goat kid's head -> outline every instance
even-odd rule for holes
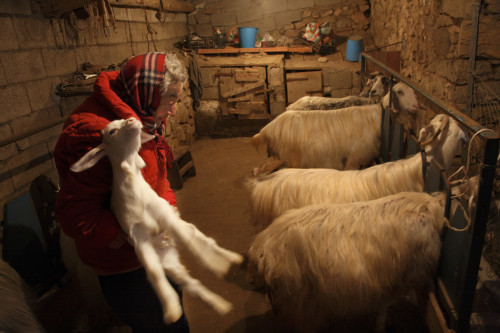
[[[437,114],[428,125],[420,130],[418,139],[420,143],[424,148],[429,161],[434,159],[447,170],[448,170],[452,163],[456,153],[458,152],[461,145],[467,143],[469,140],[468,136],[464,130],[459,126],[458,122],[447,115],[443,114]]]
[[[107,155],[112,162],[115,161],[120,162],[125,160],[131,156],[138,153],[142,143],[147,142],[155,137],[142,131],[142,123],[138,120],[134,118],[128,118],[111,121],[101,132],[102,136],[102,143],[88,152],[79,160],[72,165],[70,169],[74,172],[80,172],[90,168],[96,164],[101,158]]]
[[[419,110],[423,109],[419,103],[415,92],[412,88],[405,84],[400,82],[394,85],[392,89],[392,100],[393,112],[397,113],[401,111],[407,111],[411,113],[415,113]],[[391,97],[391,92],[389,91],[384,97],[382,103],[385,109],[389,106],[389,101]]]

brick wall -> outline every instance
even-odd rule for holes
[[[113,8],[116,21],[116,31],[111,30],[109,36],[105,35],[104,31],[97,18],[78,20],[74,16],[58,19],[47,19],[35,8],[30,8],[30,1],[26,0],[17,1],[2,1],[0,20],[0,99],[0,141],[5,141],[52,121],[62,120],[87,96],[67,97],[63,98],[55,96],[52,92],[56,86],[69,77],[85,62],[102,65],[118,64],[130,56],[150,51],[175,51],[173,44],[182,40],[187,33],[187,14],[164,13],[161,22],[155,17],[156,11],[130,8]],[[28,190],[30,182],[39,175],[45,174],[57,184],[58,178],[52,158],[52,152],[62,125],[58,125],[0,147],[0,220],[3,219],[4,206],[7,201]],[[195,131],[191,97],[188,88],[184,90],[178,110],[178,116],[169,122],[168,139],[174,146],[190,144]],[[147,21],[150,25],[152,34],[148,34]]]

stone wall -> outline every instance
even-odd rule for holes
[[[111,29],[106,36],[97,16],[84,20],[71,15],[58,19],[47,19],[34,7],[30,7],[30,0],[2,1],[0,20],[0,98],[2,102],[0,117],[0,141],[5,142],[50,122],[62,121],[86,96],[67,97],[55,96],[53,92],[60,83],[70,79],[75,71],[80,70],[83,63],[98,65],[118,64],[130,56],[151,51],[175,51],[173,44],[182,40],[187,33],[187,14],[162,13],[161,22],[155,17],[156,11],[133,8],[112,7],[116,20],[116,30]],[[59,124],[0,147],[0,213],[3,218],[4,203],[28,190],[30,182],[43,173],[57,183],[58,179],[52,157],[52,152],[62,126]],[[174,145],[189,145],[195,132],[191,95],[186,88],[179,104],[177,117],[169,121],[167,140]]]
[[[283,36],[292,43],[305,31],[306,24],[313,22],[330,22],[335,34],[339,36],[348,36],[354,33],[361,33],[366,31],[370,24],[369,11],[369,0],[364,0],[194,0],[197,10],[187,16],[190,31],[198,33],[202,37],[212,37],[215,26],[221,28],[228,33],[233,27],[252,26],[259,28],[258,36],[263,37],[265,33],[271,34],[275,40]]]
[[[433,95],[441,99],[447,104],[465,112],[470,48],[471,26],[474,0],[445,0],[441,1],[417,0],[410,1],[388,0],[371,0],[371,33],[377,47],[387,46],[383,50],[401,50],[401,73],[409,77]],[[496,0],[484,0],[481,8],[478,43],[477,73],[495,94],[500,95],[500,22],[500,2]]]

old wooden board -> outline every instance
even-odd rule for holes
[[[292,103],[304,96],[322,96],[322,76],[321,71],[317,71],[297,72],[290,72],[286,73],[287,91],[287,100],[288,104]]]
[[[199,55],[194,55],[194,57],[200,67],[218,67],[261,66],[278,67],[283,66],[283,60],[284,56],[282,54],[276,55],[247,54],[246,54],[244,55],[225,57],[216,56],[212,57],[201,56]]]
[[[272,47],[250,48],[241,48],[226,46],[225,48],[217,49],[197,49],[198,54],[231,54],[254,53],[307,53],[312,53],[313,51],[311,47],[305,46],[282,46]]]

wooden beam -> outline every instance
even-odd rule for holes
[[[190,13],[194,11],[195,7],[193,3],[187,1],[173,0],[110,0],[111,6],[127,7],[136,8],[144,8],[160,10],[173,13]]]

